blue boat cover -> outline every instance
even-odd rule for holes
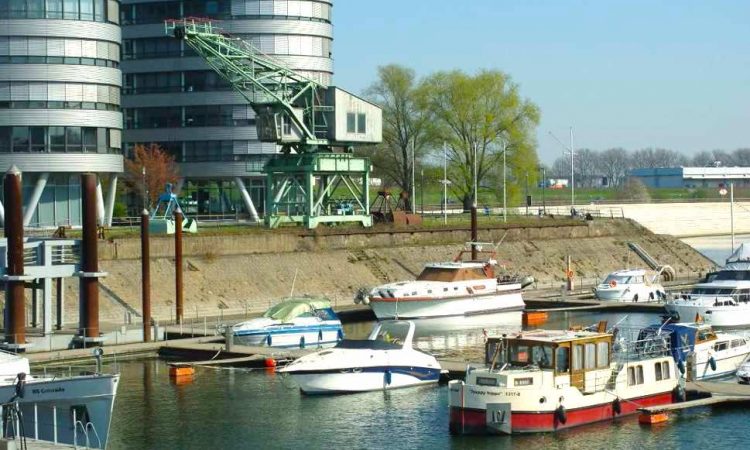
[[[639,334],[638,340],[648,339],[661,334],[669,334],[670,338],[670,350],[675,361],[677,363],[686,361],[687,354],[694,348],[697,328],[686,324],[666,324],[664,325],[652,325],[642,330]]]

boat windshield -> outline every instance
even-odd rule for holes
[[[390,323],[383,323],[374,340],[392,344],[403,345],[408,334],[410,326],[408,322],[394,322]]]
[[[712,276],[711,281],[724,280],[750,281],[750,271],[746,270],[723,270]]]
[[[481,268],[467,268],[433,267],[425,267],[416,280],[423,281],[448,282],[486,279],[488,277]]]
[[[547,344],[534,342],[514,342],[510,341],[508,345],[507,358],[506,362],[514,366],[524,366],[535,365],[543,369],[553,369],[553,348],[551,344]]]
[[[618,284],[623,284],[644,283],[643,276],[633,276],[613,275],[609,275],[604,282],[605,284],[609,284],[614,281]]]

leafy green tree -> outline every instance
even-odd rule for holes
[[[438,72],[426,78],[418,91],[419,106],[428,113],[430,134],[432,142],[443,142],[447,143],[450,165],[449,174],[454,192],[462,199],[465,208],[469,208],[473,202],[475,157],[477,166],[477,183],[482,186],[482,180],[502,176],[503,144],[507,146],[508,182],[525,180],[525,173],[534,174],[538,161],[535,149],[534,131],[539,121],[540,112],[537,106],[521,97],[518,86],[505,73],[495,70],[484,70],[472,76],[457,70],[448,72]]]
[[[418,81],[413,70],[399,65],[392,64],[378,67],[378,79],[366,90],[366,95],[383,109],[383,142],[372,151],[368,149],[377,175],[383,178],[386,184],[394,183],[404,191],[411,193],[412,187],[412,169],[413,159],[417,160],[417,170],[419,170],[419,160],[429,151],[429,142],[427,132],[427,113],[418,107],[415,96],[418,89]],[[416,157],[412,158],[412,146]]]

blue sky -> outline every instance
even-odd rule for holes
[[[750,147],[750,0],[611,0],[335,0],[334,5],[334,32],[335,84],[358,93],[372,83],[378,66],[396,62],[414,68],[420,76],[439,70],[461,69],[471,73],[481,68],[500,69],[510,74],[525,96],[541,107],[542,120],[537,131],[538,151],[543,161],[550,162],[560,155],[563,148],[547,134],[550,130],[567,143],[569,125],[574,127],[575,148],[586,147],[594,149],[664,147],[690,154],[703,150]]]

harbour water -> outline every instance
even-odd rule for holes
[[[597,424],[555,434],[516,436],[457,437],[448,433],[448,386],[442,386],[339,396],[306,397],[302,395],[290,379],[260,370],[198,368],[193,383],[179,386],[170,383],[166,365],[156,360],[121,363],[122,379],[115,407],[110,444],[111,449],[189,449],[210,448],[233,449],[302,449],[344,448],[359,449],[400,448],[459,449],[466,448],[643,449],[716,448],[745,448],[746,440],[744,430],[750,422],[750,412],[744,407],[730,407],[695,409],[677,414],[666,424],[654,427],[642,427],[633,416],[611,423]],[[480,347],[484,329],[493,332],[511,331],[520,329],[520,315],[503,314],[465,325],[463,330],[447,331],[440,322],[421,322],[418,346],[445,355],[463,349]],[[589,325],[605,318],[611,324],[623,320],[621,326],[637,327],[658,321],[658,316],[646,314],[621,315],[584,312],[553,313],[544,328],[560,328],[572,325]],[[347,334],[351,337],[363,337],[369,330],[371,323],[347,325]]]

